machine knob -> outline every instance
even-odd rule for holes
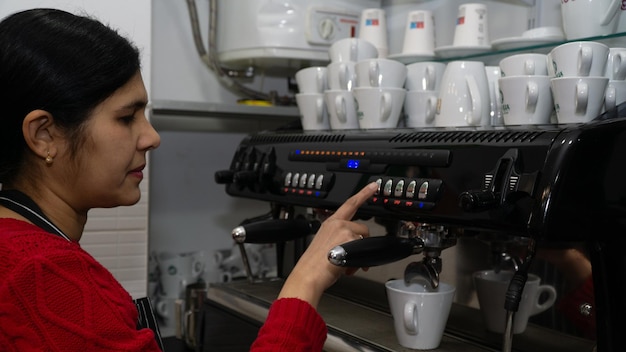
[[[241,185],[249,185],[255,182],[257,178],[257,173],[254,171],[240,171],[233,174],[233,180],[236,184]]]
[[[459,205],[463,210],[472,212],[485,210],[493,207],[497,205],[498,201],[496,196],[494,192],[488,191],[481,190],[477,191],[468,191],[464,192],[459,195]]]
[[[215,172],[214,179],[215,177],[215,182],[219,184],[229,184],[233,183],[234,179],[234,172],[231,170],[223,170]]]

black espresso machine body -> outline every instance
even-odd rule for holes
[[[617,329],[626,313],[626,302],[622,297],[626,291],[623,278],[626,262],[622,249],[626,248],[626,186],[622,180],[626,170],[623,154],[626,150],[626,119],[621,108],[606,114],[587,124],[511,127],[414,130],[347,131],[319,132],[269,131],[247,136],[237,148],[229,170],[216,175],[218,182],[227,184],[226,191],[232,196],[256,199],[283,205],[335,209],[367,183],[374,181],[380,184],[379,193],[360,209],[358,216],[396,219],[435,224],[461,229],[466,233],[504,234],[532,239],[546,246],[566,246],[570,243],[585,243],[592,263],[595,299],[594,312],[597,323],[597,346],[599,351],[620,351],[626,343]]]

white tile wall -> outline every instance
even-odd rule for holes
[[[108,209],[95,209],[91,211],[81,241],[81,246],[98,260],[102,264],[109,269],[116,278],[134,298],[146,296],[147,276],[148,230],[148,178],[141,183],[142,196],[140,202],[133,206]]]

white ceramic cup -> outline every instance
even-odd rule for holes
[[[416,90],[437,91],[439,90],[441,81],[446,64],[441,62],[430,62],[427,61],[423,62],[418,62],[407,65],[407,75],[405,83],[405,88],[408,90]]]
[[[548,55],[548,76],[555,77],[596,76],[604,76],[609,52],[609,47],[604,44],[597,42],[592,42],[579,41],[562,44],[552,49]]]
[[[546,54],[532,53],[524,53],[522,54],[517,54],[505,57],[499,63],[502,77],[509,76],[532,75],[548,75],[547,65],[548,63],[548,58]]]
[[[162,327],[173,328],[180,324],[182,320],[184,308],[184,300],[177,298],[159,297],[156,301],[154,305],[154,309],[156,314],[162,319]]]
[[[595,0],[571,1],[561,1],[561,10],[563,27],[566,38],[569,40],[612,34],[616,32],[619,20],[619,14],[621,11],[622,0]]]
[[[327,82],[329,90],[352,90],[356,85],[356,81],[355,62],[346,62],[342,61],[340,62],[334,62],[330,63],[327,67]]]
[[[605,93],[603,111],[607,111],[613,109],[618,105],[622,103],[626,102],[626,80],[609,80]]]
[[[298,88],[299,93],[307,94],[312,93],[323,93],[323,91],[327,89],[327,69],[328,68],[324,67],[315,66],[302,69],[296,72],[295,77]]]
[[[409,11],[406,22],[402,50],[402,54],[409,54],[429,56],[434,56],[435,37],[434,18],[432,11],[424,10]]]
[[[554,108],[549,77],[545,76],[525,75],[527,76],[510,76],[499,78],[499,87],[502,93],[502,102],[503,120],[505,125],[532,125],[549,124],[551,115]]]
[[[506,309],[504,308],[505,296],[511,279],[514,273],[511,271],[501,271],[497,273],[491,269],[474,273],[473,277],[480,308],[487,330],[503,334],[506,321]],[[556,300],[557,296],[555,288],[549,285],[540,285],[540,278],[533,274],[528,274],[528,278],[524,287],[518,309],[514,316],[513,323],[513,333],[518,334],[524,332],[527,326],[529,317],[540,313],[552,307]]]
[[[590,121],[600,114],[604,104],[604,97],[609,78],[603,77],[564,77],[551,79],[551,86],[558,123],[585,123]]]
[[[437,113],[435,119],[435,126],[440,127],[484,126],[486,122],[491,120],[490,115],[490,102],[488,82],[484,63],[477,61],[453,61],[448,63],[444,72],[439,93],[437,107]]]
[[[403,279],[386,281],[385,285],[390,309],[394,322],[394,328],[399,344],[407,348],[424,350],[437,348],[441,342],[456,289],[447,283],[440,282],[439,288],[431,290],[427,289],[422,285],[416,283],[406,284]]]
[[[609,49],[609,50],[606,68],[605,71],[605,76],[611,80],[622,80],[626,79],[626,47],[613,47]]]
[[[310,131],[329,130],[330,126],[323,95],[323,93],[312,93],[308,94],[300,93],[295,95],[300,114],[302,127],[304,131]]]
[[[490,45],[487,16],[487,7],[485,4],[473,3],[467,3],[459,6],[458,10],[457,21],[454,33],[453,46],[486,46]]]
[[[366,59],[378,57],[378,52],[374,44],[366,40],[357,38],[344,38],[336,41],[329,48],[329,57],[332,62],[354,62]]]
[[[377,8],[367,8],[362,11],[361,15],[358,38],[367,40],[375,46],[378,52],[378,58],[386,58],[388,54],[388,38],[385,9]]]
[[[356,107],[359,126],[362,129],[373,129],[396,128],[399,122],[407,91],[403,88],[396,88],[390,87],[386,88],[372,87],[358,87],[353,90],[354,97],[357,103]]]
[[[357,87],[379,87],[400,88],[404,86],[407,74],[407,66],[400,62],[394,60],[379,58],[374,59],[369,59],[360,61],[356,63],[355,68]]]
[[[485,68],[489,89],[490,111],[490,121],[484,121],[483,124],[484,125],[498,126],[503,125],[502,114],[502,104],[498,79],[501,77],[501,70],[499,66],[485,66]]]
[[[413,128],[434,127],[434,121],[437,105],[437,91],[417,90],[413,90],[411,91],[407,91],[404,105],[404,109],[406,116],[406,127]]]
[[[359,129],[359,125],[357,117],[356,102],[352,92],[344,90],[328,90],[324,92],[324,100],[328,111],[331,130],[342,130]]]
[[[197,281],[204,269],[204,262],[202,257],[191,253],[185,253],[179,254],[168,252],[162,252],[158,254],[158,260],[160,272],[160,278],[163,297],[172,298],[181,298],[186,286]]]

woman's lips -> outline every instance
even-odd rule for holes
[[[145,165],[143,165],[139,167],[130,171],[129,174],[141,180],[142,178],[143,180],[143,170],[145,167]]]

